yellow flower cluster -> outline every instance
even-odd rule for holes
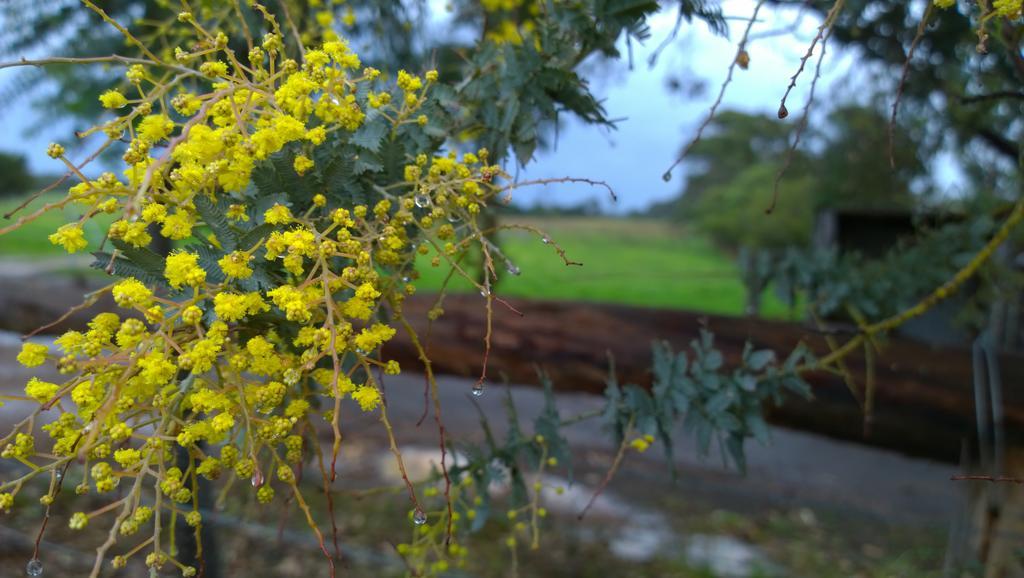
[[[112,294],[117,304],[122,307],[127,308],[147,308],[152,304],[153,294],[151,290],[139,281],[133,278],[129,278],[117,283],[112,289]]]
[[[180,288],[185,285],[196,287],[202,284],[206,278],[206,271],[198,265],[198,255],[196,254],[184,251],[177,251],[168,256],[166,260],[166,266],[164,274],[171,287]]]
[[[244,294],[238,294],[226,292],[215,294],[214,301],[214,309],[218,317],[225,321],[232,322],[238,321],[246,316],[270,310],[268,306],[257,291]]]
[[[302,62],[289,60],[278,24],[268,20],[269,33],[254,42],[244,67],[228,49],[228,36],[204,29],[201,12],[178,17],[196,37],[168,51],[174,63],[132,64],[126,71],[128,90],[108,90],[99,96],[100,104],[117,116],[96,128],[115,140],[127,139],[122,174],[107,173],[73,184],[64,203],[81,209],[82,220],[62,226],[48,238],[72,253],[86,248],[85,225],[94,215],[109,214],[107,235],[115,245],[104,264],[122,278],[108,288],[123,316],[102,312],[83,330],[63,333],[53,349],[27,342],[17,357],[28,368],[54,360],[63,377],[55,383],[33,378],[25,385],[25,396],[61,413],[44,427],[38,446],[28,428],[8,438],[3,457],[38,461],[30,476],[56,471],[75,455],[89,460],[79,492],[117,493],[127,506],[116,518],[116,534],[130,535],[151,524],[201,526],[201,515],[188,509],[197,475],[212,480],[236,477],[251,481],[258,503],[271,502],[277,489],[294,485],[317,421],[327,420],[337,433],[342,403],[366,412],[387,411],[378,375],[400,373],[399,362],[381,357],[382,346],[395,337],[417,259],[437,246],[435,258],[454,264],[474,246],[490,251],[475,218],[502,189],[496,181],[508,176],[488,161],[488,153],[439,153],[427,139],[401,137],[432,123],[431,88],[439,74],[399,71],[390,82],[377,69],[365,68],[343,40],[324,32],[324,43],[306,49]],[[384,121],[384,132],[409,149],[396,155],[398,166],[376,169],[372,161],[351,176],[367,193],[358,201],[345,180],[326,186],[338,164],[323,160],[370,123]],[[308,192],[257,190],[258,170],[275,170],[300,180]],[[155,476],[160,495],[182,506],[151,508],[140,503],[154,496],[121,479]],[[156,237],[178,242],[161,263],[146,249]],[[154,569],[169,560],[168,553],[154,550],[146,560]],[[81,511],[70,518],[70,527],[82,530],[91,518]],[[10,508],[16,493],[2,487],[0,510]],[[385,183],[404,162],[404,181]],[[62,146],[54,145],[49,154],[66,162]],[[125,567],[132,553],[114,558],[116,567]],[[188,74],[166,76],[166,65]],[[188,467],[175,462],[186,455]]]
[[[18,362],[27,367],[35,367],[41,365],[45,362],[48,351],[47,346],[41,344],[26,342],[23,346],[17,357]]]
[[[48,402],[53,399],[60,387],[56,384],[39,380],[38,378],[32,377],[25,387],[25,395],[41,404]]]
[[[996,14],[1003,17],[1011,19],[1017,19],[1021,17],[1023,0],[993,0],[992,7]]]
[[[57,231],[49,236],[49,240],[52,244],[61,246],[69,253],[75,253],[85,248],[88,244],[84,236],[84,229],[78,224],[64,224]]]
[[[223,272],[229,277],[240,279],[248,279],[253,273],[253,269],[248,265],[253,257],[249,254],[239,251],[235,251],[219,259],[218,264]]]

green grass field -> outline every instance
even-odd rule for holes
[[[521,270],[520,277],[505,275],[498,288],[498,294],[532,298],[579,300],[693,310],[709,313],[739,315],[743,310],[744,290],[734,260],[702,236],[658,220],[598,217],[544,218],[509,217],[507,221],[531,225],[543,230],[564,249],[569,260],[583,262],[582,266],[566,266],[552,245],[545,244],[534,234],[517,231],[504,232],[499,240],[504,251]],[[447,271],[443,267],[436,269],[429,267],[429,258],[420,262],[422,288],[433,291],[440,286]],[[762,315],[778,318],[789,316],[789,309],[770,292],[766,292]],[[469,291],[469,284],[452,282],[454,290]]]
[[[544,231],[564,249],[568,258],[584,265],[567,267],[552,245],[542,243],[536,235],[522,231],[504,231],[499,239],[506,253],[521,270],[521,277],[505,275],[498,289],[499,294],[530,298],[579,300],[692,310],[718,314],[742,314],[744,292],[734,260],[703,237],[688,230],[657,220],[602,217],[533,218],[527,217],[507,217],[508,221],[534,226]],[[53,211],[21,229],[0,237],[0,256],[37,258],[63,255],[63,251],[48,242],[47,236],[63,223],[79,218],[74,208]],[[435,291],[441,287],[446,270],[431,268],[427,257],[419,262],[422,277],[418,284],[423,291]],[[778,318],[788,316],[789,310],[770,292],[766,292],[762,315]],[[90,223],[85,230],[94,248],[102,237],[101,224],[109,223],[110,217],[101,216],[98,223]],[[26,215],[43,204],[61,198],[56,193],[32,202]],[[19,203],[21,199],[6,199],[0,203],[0,212],[6,213]],[[456,280],[449,286],[452,291],[469,291],[472,287],[464,281]]]
[[[78,219],[82,214],[79,206],[70,206],[60,210],[53,210],[20,228],[7,234],[0,236],[0,255],[11,256],[59,256],[64,254],[62,249],[51,244],[48,240],[48,235],[54,232],[61,225]],[[0,227],[5,227],[15,222],[20,217],[30,215],[47,203],[58,201],[64,197],[64,193],[49,193],[34,201],[9,219],[0,219]],[[106,215],[99,215],[85,225],[84,231],[91,247],[97,246],[102,238],[106,227],[113,219]],[[22,203],[23,198],[6,198],[0,201],[0,215],[7,213]]]

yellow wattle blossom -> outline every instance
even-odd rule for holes
[[[325,128],[321,125],[307,131],[305,138],[313,144],[318,145],[322,144],[326,139],[327,133]]]
[[[140,450],[132,448],[125,448],[114,451],[114,460],[125,469],[131,469],[141,461],[142,457],[142,453]]]
[[[35,367],[45,363],[48,350],[47,346],[40,344],[27,342],[22,345],[22,349],[17,356],[17,361],[26,367]]]
[[[629,444],[632,448],[640,453],[642,453],[646,451],[654,441],[654,437],[648,434],[633,440]]]
[[[212,428],[217,432],[226,432],[233,428],[235,424],[235,418],[229,413],[220,413],[213,418],[210,422]]]
[[[249,254],[238,251],[235,251],[226,255],[218,260],[218,264],[227,277],[239,279],[248,279],[253,273],[253,269],[248,265],[253,257]]]
[[[231,204],[228,208],[226,215],[228,219],[241,222],[249,222],[249,217],[247,211],[246,206],[241,204]]]
[[[287,320],[302,322],[307,322],[312,318],[311,306],[320,299],[320,295],[314,287],[312,291],[300,289],[289,285],[284,285],[267,292],[267,296],[271,298],[276,306],[286,313]]]
[[[87,247],[88,243],[85,238],[83,229],[78,223],[70,223],[61,226],[55,233],[49,235],[48,239],[52,244],[61,246],[69,253],[74,253]]]
[[[200,72],[205,75],[212,78],[226,76],[228,71],[227,65],[223,62],[219,61],[204,62],[200,67]]]
[[[396,332],[395,328],[383,324],[377,323],[368,328],[364,328],[354,339],[355,346],[360,350],[367,353],[375,350],[378,346],[392,338]]]
[[[196,470],[197,474],[202,476],[207,479],[215,479],[220,476],[224,465],[222,461],[212,457],[206,457],[199,465]]]
[[[275,204],[275,205],[266,211],[265,210],[264,217],[266,223],[274,225],[283,225],[293,222],[294,218],[288,207],[280,204]]]
[[[324,28],[329,28],[333,24],[334,20],[334,15],[332,11],[328,10],[321,10],[323,11],[318,11],[315,15],[316,20],[319,25]]]
[[[202,107],[202,101],[196,95],[185,92],[176,95],[171,102],[173,109],[184,117],[189,117],[195,114]]]
[[[56,384],[39,380],[40,379],[34,377],[29,380],[25,387],[25,394],[29,397],[41,404],[49,402],[56,394],[60,387]]]
[[[371,385],[364,385],[351,393],[352,398],[357,402],[362,410],[366,412],[372,411],[378,407],[381,401],[381,396],[379,390],[375,387]]]
[[[116,90],[109,90],[100,95],[99,100],[104,108],[111,109],[116,109],[124,107],[129,102],[123,94]]]
[[[166,260],[165,273],[165,277],[170,285],[174,288],[178,289],[185,285],[196,287],[203,283],[206,278],[206,271],[198,265],[198,255],[193,253],[182,251],[177,251],[168,256]]]
[[[132,428],[122,422],[111,427],[108,433],[113,441],[117,442],[125,440],[131,436],[133,432]]]
[[[259,293],[254,292],[243,294],[238,294],[226,292],[220,292],[214,298],[214,310],[218,317],[229,322],[239,321],[246,316],[269,310],[269,306],[264,302]]]
[[[406,70],[401,70],[398,72],[397,83],[399,88],[406,92],[413,92],[423,88],[422,80],[417,76],[409,74]]]
[[[314,167],[314,161],[303,155],[297,155],[294,160],[293,167],[297,174],[304,175]]]
[[[168,137],[173,131],[175,126],[172,120],[164,115],[148,115],[142,119],[136,130],[139,139],[147,143],[155,143]]]
[[[164,237],[174,240],[181,240],[186,239],[192,235],[192,230],[195,224],[195,217],[187,211],[183,211],[179,210],[163,219],[163,225],[160,232]]]
[[[151,290],[138,280],[133,278],[128,278],[119,282],[113,287],[112,292],[115,302],[120,306],[126,308],[132,308],[134,307],[145,308],[151,307],[153,294]]]
[[[250,357],[248,369],[255,374],[259,375],[272,376],[280,373],[282,367],[282,363],[276,352],[274,345],[262,336],[257,336],[250,339],[246,344],[246,351]]]
[[[256,159],[264,159],[279,151],[288,143],[306,138],[306,129],[303,122],[289,115],[279,114],[274,117],[261,128],[252,134],[251,141],[254,148],[254,155]]]
[[[159,203],[153,202],[145,205],[141,215],[143,220],[148,223],[163,222],[167,215],[167,207]]]
[[[73,530],[82,530],[88,525],[89,519],[87,515],[81,512],[75,512],[71,517],[69,521],[69,528]]]
[[[133,348],[141,342],[145,337],[149,335],[143,322],[137,319],[129,318],[123,322],[115,337],[117,345],[123,349],[129,349]]]
[[[147,224],[143,221],[129,222],[122,219],[112,223],[108,231],[109,236],[114,239],[120,239],[131,245],[138,247],[147,247],[153,239],[147,230]]]
[[[992,6],[993,10],[1000,16],[1010,19],[1016,19],[1021,17],[1023,0],[994,0]]]

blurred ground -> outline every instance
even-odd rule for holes
[[[644,455],[632,454],[593,513],[580,523],[574,517],[610,464],[614,449],[597,423],[583,422],[567,431],[575,451],[575,480],[563,497],[549,496],[553,515],[542,554],[522,553],[519,562],[520,576],[927,576],[940,567],[947,529],[959,513],[960,488],[948,480],[954,468],[776,428],[769,447],[750,446],[750,468],[745,477],[719,466],[717,461],[696,459],[692,440],[676,431],[678,482],[672,483],[657,446]],[[407,501],[400,491],[364,500],[351,500],[348,490],[398,483],[380,423],[350,406],[345,409],[346,442],[342,453],[339,514],[354,576],[390,576],[402,572],[386,539],[404,535]],[[211,518],[218,530],[228,576],[279,577],[328,575],[311,536],[296,516],[281,522],[279,507],[238,506]],[[412,373],[386,381],[389,410],[412,477],[423,476],[437,460],[437,432],[431,419],[415,426],[423,410],[423,377]],[[79,576],[90,560],[102,523],[92,533],[69,535],[59,514],[48,536],[44,559],[61,576]],[[2,569],[22,568],[42,511],[28,504],[12,517],[0,518],[0,576],[20,576]],[[479,419],[469,400],[470,380],[444,377],[440,387],[445,423],[453,439],[481,439]],[[523,423],[528,424],[541,407],[543,397],[537,388],[491,386],[479,402],[499,437],[503,429],[505,393],[510,392]],[[467,576],[508,576],[507,550],[484,539]],[[17,340],[9,337],[0,343],[0,380],[4,393],[18,390],[31,373],[10,363],[17,351]],[[599,397],[561,393],[557,400],[564,417],[599,408]],[[6,430],[24,409],[13,403],[0,410],[0,429]],[[242,510],[252,512],[244,523],[238,516]],[[563,469],[551,481],[568,477]]]

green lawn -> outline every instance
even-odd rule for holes
[[[555,248],[529,233],[516,231],[503,233],[500,242],[505,252],[522,271],[518,278],[506,274],[497,290],[499,294],[524,297],[607,302],[641,306],[685,309],[720,314],[740,315],[743,309],[744,291],[734,260],[703,237],[687,230],[661,221],[646,219],[595,217],[541,218],[508,217],[508,222],[528,224],[542,229],[564,249],[569,259],[584,263],[580,267],[564,265]],[[444,268],[430,268],[428,259],[422,259],[419,266],[423,276],[419,285],[426,290],[437,290],[446,272]],[[790,310],[769,291],[765,296],[763,315],[770,317],[786,317]],[[454,290],[469,291],[469,284],[452,282]]]
[[[47,237],[60,226],[68,222],[76,221],[82,214],[80,206],[72,205],[60,210],[52,210],[20,228],[4,235],[0,236],[0,255],[21,256],[59,256],[64,254],[62,249],[51,244]],[[88,221],[84,229],[91,248],[98,246],[112,218],[106,215],[101,215]],[[47,203],[58,201],[64,197],[64,193],[53,193],[44,195],[8,219],[0,218],[0,227],[5,227],[13,223],[22,216],[28,216]],[[0,199],[0,216],[7,213],[23,202],[23,197]]]
[[[710,313],[738,315],[742,313],[744,292],[734,260],[700,235],[661,221],[635,218],[583,217],[547,218],[507,217],[508,221],[534,226],[544,231],[564,249],[569,259],[584,263],[581,267],[566,267],[552,244],[545,244],[535,235],[522,231],[503,232],[499,243],[523,273],[518,277],[506,275],[498,288],[498,294],[532,298],[579,300],[694,310]],[[63,250],[48,243],[47,236],[62,224],[80,217],[74,207],[51,212],[20,229],[0,237],[0,255],[35,257],[63,255]],[[430,267],[427,257],[419,262],[422,278],[418,283],[422,290],[438,290],[447,271]],[[763,315],[777,318],[788,316],[789,310],[769,290],[765,296]],[[93,249],[102,238],[101,226],[110,222],[110,217],[101,216],[85,228]],[[22,214],[29,214],[44,203],[59,200],[62,196],[53,192],[34,202]],[[0,213],[6,213],[19,203],[20,199],[0,200]],[[456,281],[449,287],[454,291],[469,291],[468,283]],[[0,227],[12,222],[0,220]]]

